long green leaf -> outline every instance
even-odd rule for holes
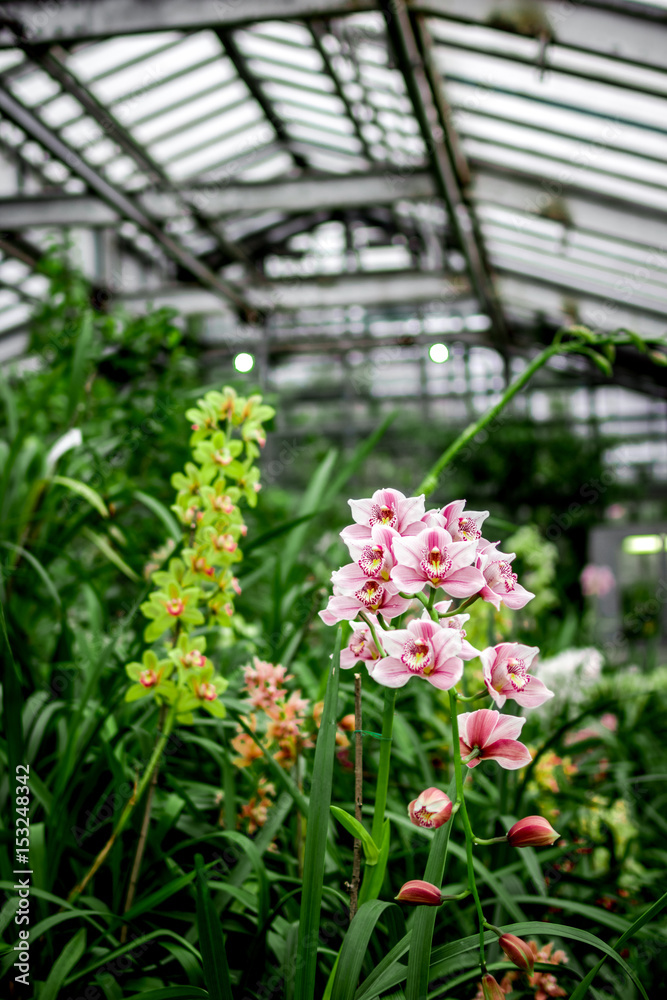
[[[97,491],[85,483],[71,478],[57,475],[52,477],[51,482],[56,485],[60,485],[81,496],[105,518],[110,517],[109,512],[102,498]]]
[[[377,864],[371,867],[365,871],[358,904],[360,908],[367,901],[378,898],[382,888],[389,856],[391,832],[390,820],[386,818],[384,822],[382,839]]]
[[[155,498],[140,490],[135,490],[132,496],[150,510],[162,523],[168,532],[171,538],[178,544],[182,539],[183,533],[175,518],[165,505]]]
[[[68,418],[72,417],[76,408],[85,385],[85,369],[89,354],[93,336],[93,315],[92,310],[88,309],[82,313],[80,328],[76,339],[72,361],[68,399]]]
[[[623,969],[638,989],[645,1000],[649,1000],[644,988],[634,972],[625,960],[610,946],[597,936],[585,931],[565,925],[554,924],[548,922],[526,921],[504,927],[505,932],[523,936],[527,934],[556,936],[577,941],[588,944],[601,951],[608,957],[613,958]],[[622,944],[629,932],[624,935],[617,943],[616,947]],[[663,907],[667,902],[667,893],[663,898]],[[640,927],[645,920],[640,918],[637,922]],[[651,918],[645,914],[646,920]]]
[[[421,1000],[427,994],[432,944],[437,908],[421,906],[416,911],[413,927],[413,937],[409,955],[406,989],[406,1000]],[[436,830],[433,837],[424,876],[424,880],[440,887],[443,880],[453,819]],[[453,778],[447,791],[448,795],[453,802],[456,798],[456,779]]]
[[[381,982],[388,975],[392,977],[398,967],[398,977],[388,988],[404,980],[407,974],[407,967],[400,964],[400,960],[409,950],[412,938],[412,930],[409,930],[405,936],[394,946],[373,970],[360,986],[355,995],[355,1000],[369,1000],[384,991]]]
[[[207,998],[211,996],[207,991],[194,986],[180,986],[176,987],[170,987],[142,992],[138,994],[133,994],[126,1000],[199,1000],[199,998]]]
[[[30,551],[19,545],[4,540],[0,545],[17,553],[30,564],[42,580],[47,590],[53,599],[59,610],[61,606],[61,599],[53,581],[43,566]]]
[[[353,1000],[364,959],[367,953],[371,936],[382,914],[390,907],[395,907],[394,903],[372,900],[358,910],[345,936],[340,955],[332,993],[332,1000]]]
[[[124,574],[129,579],[134,582],[138,582],[140,578],[136,572],[131,568],[113,548],[107,539],[96,533],[86,526],[82,530],[82,534],[98,548],[102,554]]]
[[[40,994],[40,1000],[56,1000],[59,991],[71,969],[75,966],[83,954],[86,946],[86,928],[81,928],[67,943],[53,965]]]
[[[204,864],[201,855],[196,855],[195,860],[197,879],[197,921],[204,974],[209,997],[213,1000],[233,1000],[230,976],[223,935],[218,915],[214,907],[206,885]]]
[[[333,815],[345,828],[354,837],[361,841],[366,860],[367,866],[374,866],[378,863],[379,851],[370,834],[365,828],[362,823],[339,807],[332,805],[330,808]]]
[[[614,951],[618,951],[625,943],[631,937],[662,910],[667,906],[667,893],[665,893],[643,914],[639,916],[617,941],[614,947]],[[604,956],[576,988],[569,1000],[583,1000],[595,977],[602,967],[606,959]]]
[[[329,823],[334,760],[342,630],[339,625],[325,696],[320,728],[317,739],[313,766],[312,783],[305,850],[303,883],[297,952],[297,964],[294,995],[299,1000],[314,1000],[317,962],[317,944],[319,936],[320,917],[323,889],[324,869]]]

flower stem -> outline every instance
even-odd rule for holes
[[[384,706],[382,722],[382,740],[380,744],[380,756],[376,787],[374,811],[371,835],[377,846],[381,845],[388,789],[394,714],[397,689],[386,687],[384,697]]]
[[[474,898],[478,916],[480,933],[480,963],[482,974],[486,973],[484,942],[484,934],[485,920],[476,884],[472,850],[475,837],[471,827],[464,798],[462,764],[459,739],[456,693],[451,688],[449,694],[452,730],[454,763],[457,793],[457,801],[460,805],[460,812],[466,838],[466,853],[469,887]]]
[[[475,694],[471,696],[465,696],[455,691],[455,696],[458,701],[467,702],[471,702],[487,696],[489,695],[488,691],[486,688],[479,691]]]
[[[581,344],[575,341],[570,343],[555,342],[543,350],[509,386],[497,404],[492,407],[474,423],[469,425],[444,452],[427,474],[415,491],[417,495],[421,493],[430,494],[438,484],[438,478],[443,470],[466,444],[470,441],[488,424],[494,419],[542,366],[558,353],[581,350]]]
[[[373,624],[369,617],[362,611],[359,616],[368,626],[371,632],[375,644],[381,656],[382,657],[386,656],[378,637],[377,633]]]
[[[105,861],[115,842],[125,828],[134,807],[140,800],[158,765],[174,724],[177,706],[177,702],[171,709],[166,718],[164,726],[155,744],[154,749],[146,769],[133,794],[125,806],[109,839],[97,856],[93,864],[84,877],[74,888],[67,898],[67,902],[72,902],[80,896],[91,879]]]
[[[488,839],[484,839],[476,837],[473,838],[475,845],[491,845],[497,843],[507,843],[507,836],[501,836]]]

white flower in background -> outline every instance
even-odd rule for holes
[[[599,680],[603,663],[603,656],[600,650],[594,647],[586,647],[581,649],[569,649],[553,657],[540,660],[533,669],[533,673],[541,679],[555,694],[554,702],[559,702],[564,700],[579,701],[583,699],[585,692]]]

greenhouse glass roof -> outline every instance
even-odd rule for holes
[[[480,0],[413,0],[407,4],[366,0],[154,0],[138,3],[127,0],[5,2],[0,9],[0,355],[20,354],[25,319],[46,285],[33,266],[55,229],[76,233],[91,279],[131,307],[153,301],[206,317],[203,334],[215,342],[277,344],[282,354],[341,352],[341,347],[416,345],[449,335],[508,355],[520,353],[564,323],[581,322],[602,330],[626,326],[661,339],[667,315],[667,4],[614,0],[523,2]],[[631,377],[655,395],[667,394],[661,375],[625,359]]]

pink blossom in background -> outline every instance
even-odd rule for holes
[[[470,769],[476,766],[483,760],[494,759],[505,769],[517,769],[530,763],[532,757],[527,747],[517,740],[526,720],[515,716],[503,716],[495,710],[481,709],[471,713],[465,713],[459,716],[460,746],[462,756],[466,757],[476,749],[481,751],[478,756],[466,763]]]
[[[352,635],[346,648],[341,651],[340,664],[341,668],[346,669],[354,667],[360,660],[367,663],[368,670],[372,673],[375,662],[381,655],[376,646],[369,627],[363,623],[354,623]],[[373,615],[368,617],[373,623],[374,627],[380,627]]]
[[[489,693],[500,709],[508,698],[512,699],[522,706],[531,708],[539,706],[554,695],[540,679],[529,675],[529,671],[532,661],[539,652],[539,647],[531,647],[518,643],[503,643],[486,649],[479,655],[483,665],[483,679]]]
[[[402,687],[414,676],[423,678],[441,690],[448,690],[458,682],[463,672],[463,663],[460,657],[461,637],[456,630],[443,628],[430,620],[411,621],[407,628],[384,633],[382,640],[385,650],[389,655],[377,661],[373,671],[373,679],[388,687]]]
[[[482,599],[491,603],[499,610],[502,603],[513,611],[522,608],[535,596],[518,583],[517,574],[512,571],[511,563],[515,556],[514,552],[508,554],[498,551],[496,547],[499,543],[495,542],[485,546],[478,551],[476,566],[484,576],[484,585],[480,590]]]
[[[580,575],[580,582],[582,593],[586,596],[594,596],[603,597],[615,589],[616,581],[612,569],[606,565],[601,565],[589,564],[585,566]]]
[[[460,656],[462,660],[467,661],[472,659],[480,655],[479,651],[467,641],[464,625],[470,618],[470,614],[462,613],[440,621],[440,625],[445,628],[455,629],[460,633],[462,640]],[[442,601],[434,605],[435,610],[442,614],[447,613],[451,607],[452,601]],[[429,614],[425,610],[424,617]]]
[[[254,656],[253,661],[254,667],[248,666],[244,672],[245,685],[250,697],[251,702],[255,707],[267,709],[274,707],[276,699],[284,695],[283,685],[287,681],[292,679],[292,675],[287,675],[286,668],[281,665],[274,665]]]
[[[389,620],[402,614],[407,610],[410,601],[399,597],[397,592],[398,588],[390,582],[384,583],[367,578],[364,583],[351,594],[346,594],[338,587],[334,586],[334,596],[330,597],[327,608],[318,613],[324,624],[332,625],[342,620],[353,620],[362,612],[381,613],[385,619]]]
[[[447,794],[434,787],[430,787],[422,792],[416,799],[409,803],[408,810],[411,822],[417,826],[433,829],[438,828],[443,825],[450,819],[453,807],[453,803]]]
[[[355,523],[340,533],[345,542],[363,540],[370,537],[373,526],[377,524],[394,529],[401,534],[414,533],[420,529],[420,522],[424,512],[424,496],[406,498],[400,491],[391,489],[382,489],[375,492],[370,499],[348,500]],[[417,528],[412,527],[416,524]]]
[[[425,584],[442,589],[452,597],[462,598],[469,597],[478,592],[484,585],[484,579],[480,571],[472,567],[476,554],[476,545],[474,541],[455,542],[445,528],[427,528],[415,536],[402,538],[394,543],[394,553],[397,563],[392,572],[392,579],[402,592],[413,594],[422,590]]]

